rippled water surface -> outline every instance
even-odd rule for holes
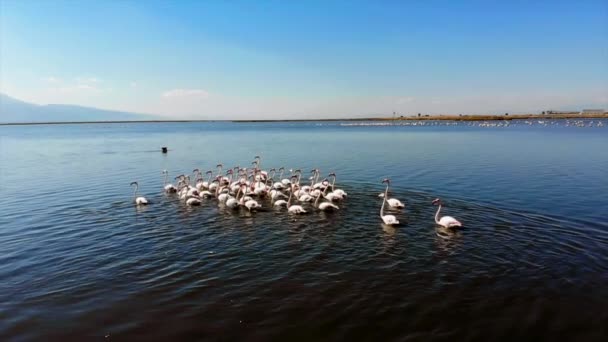
[[[517,339],[602,340],[608,335],[608,125],[567,125],[563,122],[531,125],[522,122],[498,127],[472,125],[366,126],[330,123],[202,123],[0,126],[0,339],[50,339],[73,338],[252,340],[284,339],[313,340],[513,340]],[[279,167],[336,171],[338,185],[350,194],[337,212],[291,216],[265,202],[258,212],[228,210],[211,199],[192,209],[162,191],[161,170],[166,169],[173,175],[214,168],[216,164],[249,166],[255,154],[262,157],[262,168]],[[403,223],[395,228],[383,226],[379,217],[381,178],[392,178],[392,196],[406,202],[406,209],[390,211]],[[436,208],[429,203],[438,196],[445,200],[444,212],[464,222],[465,228],[455,231],[436,228],[433,218]],[[133,203],[130,181],[139,180],[141,192],[152,204],[138,209]],[[159,153],[160,145],[170,147],[167,155]]]

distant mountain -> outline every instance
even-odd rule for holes
[[[44,122],[63,122],[86,121],[125,121],[148,120],[158,120],[159,118],[151,115],[125,112],[108,110],[72,105],[55,104],[43,105],[38,105],[22,101],[0,93],[0,123],[21,123]]]

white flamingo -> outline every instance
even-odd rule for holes
[[[377,196],[386,200],[390,207],[397,208],[404,208],[405,206],[402,202],[395,198],[392,198],[386,199],[388,195],[388,193],[381,193]]]
[[[290,195],[287,203],[288,211],[289,213],[298,214],[302,214],[306,213],[306,211],[302,206],[298,205],[291,205],[291,201],[293,196],[293,183],[292,186],[292,190],[290,193]]]
[[[335,189],[336,175],[336,174],[332,172],[328,176],[329,178],[329,176],[333,177],[331,187],[333,191],[332,192],[342,197],[347,197],[347,194],[344,190],[340,189]]]
[[[168,172],[167,170],[163,170],[162,172],[164,176],[164,181],[163,183],[164,187],[164,191],[168,193],[176,193],[177,191],[177,189],[173,184],[167,183]]]
[[[186,205],[193,206],[200,206],[202,202],[199,196],[187,196],[186,199]]]
[[[228,198],[225,204],[229,207],[234,209],[238,208],[239,204],[239,202],[238,197],[241,192],[243,187],[245,187],[245,185],[241,185],[235,197],[232,197]]]
[[[133,192],[134,201],[136,205],[147,205],[148,203],[147,199],[145,197],[141,196],[138,197],[137,195],[138,187],[138,182],[135,181],[130,184],[131,186],[135,185],[134,194]]]
[[[397,225],[400,223],[399,222],[394,215],[384,215],[384,208],[386,203],[386,199],[388,192],[390,181],[389,179],[385,179],[381,182],[383,183],[387,183],[387,184],[384,197],[382,206],[380,212],[380,216],[384,223],[388,225]]]
[[[323,202],[319,204],[319,200],[323,194],[321,193],[319,193],[316,198],[315,205],[318,209],[324,211],[328,211],[339,210],[339,207],[336,205],[332,203],[328,202]]]
[[[444,216],[439,219],[439,214],[442,207],[442,203],[440,199],[438,198],[432,201],[433,206],[434,205],[438,205],[438,209],[435,216],[435,222],[440,225],[446,228],[461,227],[462,227],[462,223],[450,216]]]

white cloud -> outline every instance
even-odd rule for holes
[[[40,79],[43,81],[49,83],[60,83],[61,81],[61,79],[56,77],[50,76],[48,77],[44,77]]]
[[[163,98],[194,98],[205,99],[209,97],[209,93],[202,89],[175,89],[164,92],[162,95]]]
[[[77,83],[84,84],[96,84],[102,82],[101,80],[95,77],[78,77],[74,79]]]

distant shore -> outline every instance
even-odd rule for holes
[[[380,117],[337,119],[284,119],[280,120],[276,119],[250,120],[139,120],[117,121],[82,121],[60,122],[33,122],[11,123],[0,123],[0,126],[31,125],[48,125],[71,124],[121,124],[144,123],[188,123],[205,122],[203,123],[218,122],[249,123],[282,122],[328,122],[351,121],[456,121],[502,121],[536,119],[550,120],[553,119],[608,119],[608,113],[602,114],[534,114],[492,115],[432,115],[389,117]]]

